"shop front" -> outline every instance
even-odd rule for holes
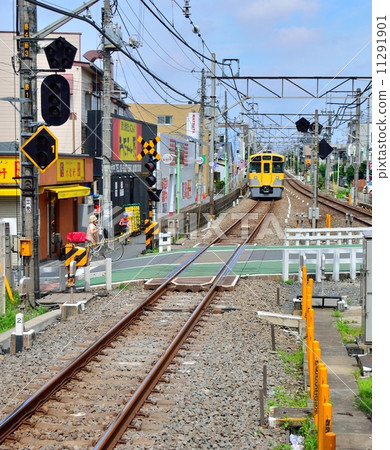
[[[40,222],[40,260],[59,258],[62,244],[66,243],[66,235],[73,231],[85,231],[88,224],[89,213],[93,212],[93,202],[91,194],[91,186],[93,179],[93,158],[86,156],[60,155],[55,164],[39,176],[39,200]]]

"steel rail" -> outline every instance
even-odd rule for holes
[[[247,243],[253,240],[266,216],[272,209],[274,205],[273,200],[267,211],[263,216],[254,229],[243,243],[235,249],[226,262],[219,270],[211,287],[169,346],[142,382],[131,398],[106,431],[94,448],[96,450],[107,450],[115,448],[116,444],[120,442],[121,438],[157,384],[167,368],[205,312],[207,308],[217,293],[220,281],[231,269],[233,264],[245,249]],[[256,205],[250,210],[252,211],[258,206]]]
[[[213,241],[201,248],[192,255],[170,275],[170,277],[163,281],[160,286],[109,330],[99,338],[63,369],[14,410],[12,413],[0,421],[0,443],[3,443],[5,439],[9,436],[25,421],[33,415],[38,408],[52,397],[67,383],[105,348],[121,334],[144,310],[158,299],[168,290],[168,286],[179,274],[183,272],[204,253],[213,245],[218,242],[245,217],[253,211],[258,205],[254,205],[254,207],[240,219],[217,236]]]
[[[359,217],[355,215],[354,218],[364,224],[370,226],[372,225],[372,213],[360,208],[342,203],[331,198],[325,195],[326,194],[319,193],[318,202],[332,209],[337,212],[341,213],[345,213],[345,210],[352,211],[356,214],[363,215]],[[311,189],[300,182],[292,178],[285,178],[288,184],[289,184],[295,189],[304,195],[310,197],[312,193]]]

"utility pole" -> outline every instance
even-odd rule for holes
[[[215,92],[216,88],[215,69],[215,53],[210,54],[212,58],[211,67],[211,126],[210,135],[209,158],[209,193],[210,201],[209,205],[210,207],[209,211],[211,218],[214,214],[214,163],[215,141],[215,113],[216,99]]]
[[[353,205],[356,206],[358,205],[358,187],[359,173],[360,151],[361,146],[360,143],[360,127],[361,105],[361,91],[358,87],[356,96],[357,100],[356,105],[356,134],[355,132],[356,140],[355,148],[354,163],[354,198]]]
[[[111,171],[112,149],[111,139],[112,131],[111,104],[111,59],[110,48],[113,45],[103,37],[103,107],[102,130],[102,138],[103,142],[102,151],[103,198],[102,222],[104,227],[108,230],[109,236],[113,238],[112,212],[111,191]],[[105,33],[107,33],[112,17],[110,0],[104,0],[103,17],[103,28]]]
[[[312,219],[312,228],[316,228],[317,219],[318,197],[318,110],[315,110],[315,125],[314,142],[313,157],[314,161],[313,186],[313,198]]]
[[[37,8],[26,0],[20,0],[18,8],[19,20],[19,31],[17,37],[19,42],[20,72],[20,109],[21,113],[20,120],[20,145],[24,144],[33,134],[37,128],[37,61],[38,41],[29,37],[37,32]],[[38,225],[39,221],[38,196],[38,170],[21,151],[20,158],[21,215],[21,236],[32,241],[32,256],[23,256],[22,265],[22,276],[29,277],[31,281],[29,285],[29,300],[32,306],[35,306],[35,299],[40,298],[39,261],[39,234]]]
[[[204,134],[204,121],[205,113],[204,109],[205,105],[205,71],[206,70],[202,69],[201,74],[201,97],[200,104],[199,127],[199,139],[203,142]],[[203,191],[202,187],[203,183],[203,164],[199,164],[198,167],[198,202],[201,203]],[[198,143],[199,152],[198,156],[203,156],[203,143],[202,143]]]
[[[227,109],[228,111],[227,100],[227,91],[225,91],[225,111],[226,109],[225,118],[225,135],[224,156],[224,194],[227,195],[229,191],[229,187],[228,172],[229,169],[228,164],[228,114]]]

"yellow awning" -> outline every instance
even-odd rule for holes
[[[43,192],[48,192],[57,193],[58,199],[73,198],[73,197],[88,196],[90,193],[90,188],[85,186],[77,185],[70,185],[66,186],[62,185],[63,186],[47,186],[40,189],[40,193]]]
[[[18,188],[0,188],[0,196],[20,196],[20,189]]]

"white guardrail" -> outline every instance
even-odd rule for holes
[[[317,228],[313,229],[303,228],[290,228],[285,230],[284,246],[295,245],[347,245],[358,244],[362,245],[364,233],[369,231],[372,229],[367,227],[364,228],[356,227],[350,228]]]
[[[325,261],[325,273],[332,273],[332,279],[339,282],[340,272],[349,273],[351,279],[354,280],[359,269],[363,263],[363,246],[355,246],[357,247],[339,248],[335,247],[323,248],[287,248],[283,249],[282,271],[282,277],[283,281],[288,281],[289,277],[290,265],[299,266],[298,273],[299,281],[302,282],[301,272],[302,266],[306,265],[308,273],[313,273],[313,269],[309,266],[314,264],[315,270],[316,282],[321,282],[321,277],[322,255],[324,255]]]

